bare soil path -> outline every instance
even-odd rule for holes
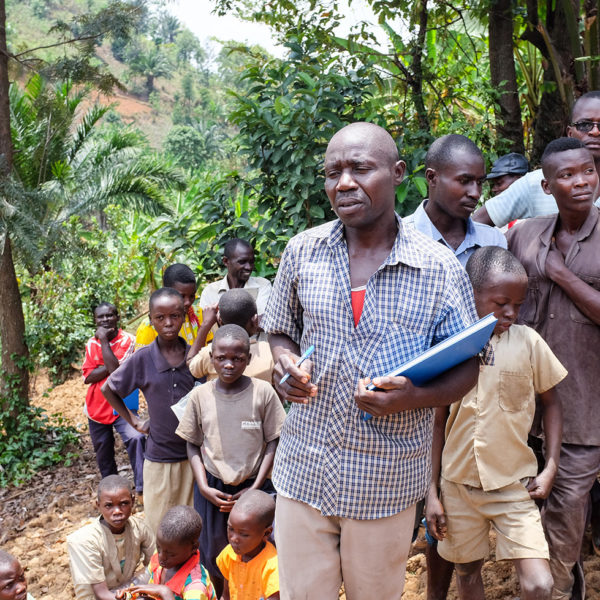
[[[35,383],[34,403],[45,408],[49,414],[61,413],[68,422],[76,426],[81,434],[81,447],[79,457],[71,466],[40,473],[27,484],[16,488],[0,489],[0,547],[16,555],[26,568],[30,591],[37,600],[72,600],[74,595],[70,577],[65,537],[97,515],[93,503],[95,490],[99,479],[93,452],[87,431],[87,422],[82,412],[86,388],[79,376],[75,376],[64,384],[45,393],[50,384],[45,375],[37,375]],[[487,599],[514,599],[520,595],[513,567],[507,562],[496,563],[488,560],[483,568]],[[408,562],[405,590],[402,600],[425,600],[426,570],[425,558],[417,544]],[[585,564],[586,580],[588,588],[587,600],[600,600],[600,557],[587,554]],[[124,475],[130,476],[131,472],[124,449],[120,446],[117,462]],[[455,586],[453,582],[448,600],[456,600]],[[586,540],[585,548],[589,548],[589,540]]]

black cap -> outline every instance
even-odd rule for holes
[[[522,154],[516,153],[510,153],[500,157],[493,163],[492,168],[486,178],[489,180],[501,177],[508,174],[525,175],[529,169],[529,165],[527,159]]]

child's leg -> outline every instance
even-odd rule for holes
[[[481,575],[481,571],[483,564],[483,559],[467,563],[455,563],[456,579],[459,598],[462,600],[485,600],[484,588]]]
[[[146,441],[146,436],[135,429],[120,416],[113,425],[115,429],[120,435],[128,454],[134,477],[135,489],[138,494],[143,493],[143,472],[144,456]]]
[[[551,600],[553,581],[548,561],[538,558],[531,558],[529,559],[515,559],[514,562],[519,579],[521,590],[521,600]]]
[[[439,555],[437,548],[437,541],[435,540],[433,544],[427,544],[426,551],[427,573],[427,600],[446,600],[454,569],[454,563],[447,561]]]

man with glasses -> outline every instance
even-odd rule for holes
[[[525,175],[500,194],[490,199],[472,215],[473,220],[490,225],[501,227],[516,219],[522,219],[551,214],[555,214],[558,210],[553,196],[545,194],[541,186],[543,175],[540,168]],[[593,155],[597,171],[600,165],[600,91],[592,91],[581,96],[575,103],[572,110],[571,124],[567,128],[567,136],[576,138],[583,142]],[[600,202],[597,198],[595,204],[600,206]]]

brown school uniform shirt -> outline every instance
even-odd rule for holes
[[[273,358],[267,338],[266,334],[261,332],[257,338],[251,338],[250,344],[250,349],[251,359],[243,374],[249,377],[254,377],[272,383],[272,378],[274,366]],[[189,368],[194,377],[199,378],[206,376],[208,381],[213,380],[217,378],[217,374],[212,364],[210,353],[212,349],[211,343],[200,350],[198,354],[190,361]]]
[[[494,365],[481,365],[477,383],[462,400],[451,405],[446,427],[446,439],[442,456],[442,476],[449,481],[481,488],[487,491],[507,486],[525,477],[534,477],[537,473],[537,462],[532,450],[527,446],[527,438],[534,417],[535,407],[535,395],[551,389],[566,376],[567,372],[541,337],[531,328],[521,325],[513,325],[508,331],[492,337],[491,344],[494,350]]]
[[[583,445],[600,446],[600,404],[597,379],[600,368],[600,326],[594,323],[581,312],[561,288],[545,276],[545,263],[557,224],[558,214],[525,220],[507,232],[508,248],[523,264],[528,274],[529,285],[526,299],[519,312],[519,322],[531,326],[542,336],[569,373],[568,377],[557,386],[556,390],[563,409],[563,443]],[[596,290],[600,290],[600,233],[599,210],[594,206],[565,258],[566,267]],[[541,420],[538,413],[531,433],[540,436],[542,429]]]
[[[184,440],[200,447],[203,462],[207,471],[227,484],[238,485],[244,481],[257,475],[264,456],[267,443],[279,437],[285,416],[285,412],[279,399],[271,385],[260,379],[251,378],[250,383],[247,388],[236,394],[223,394],[216,389],[216,379],[196,387],[190,395],[185,411],[176,432]]]

